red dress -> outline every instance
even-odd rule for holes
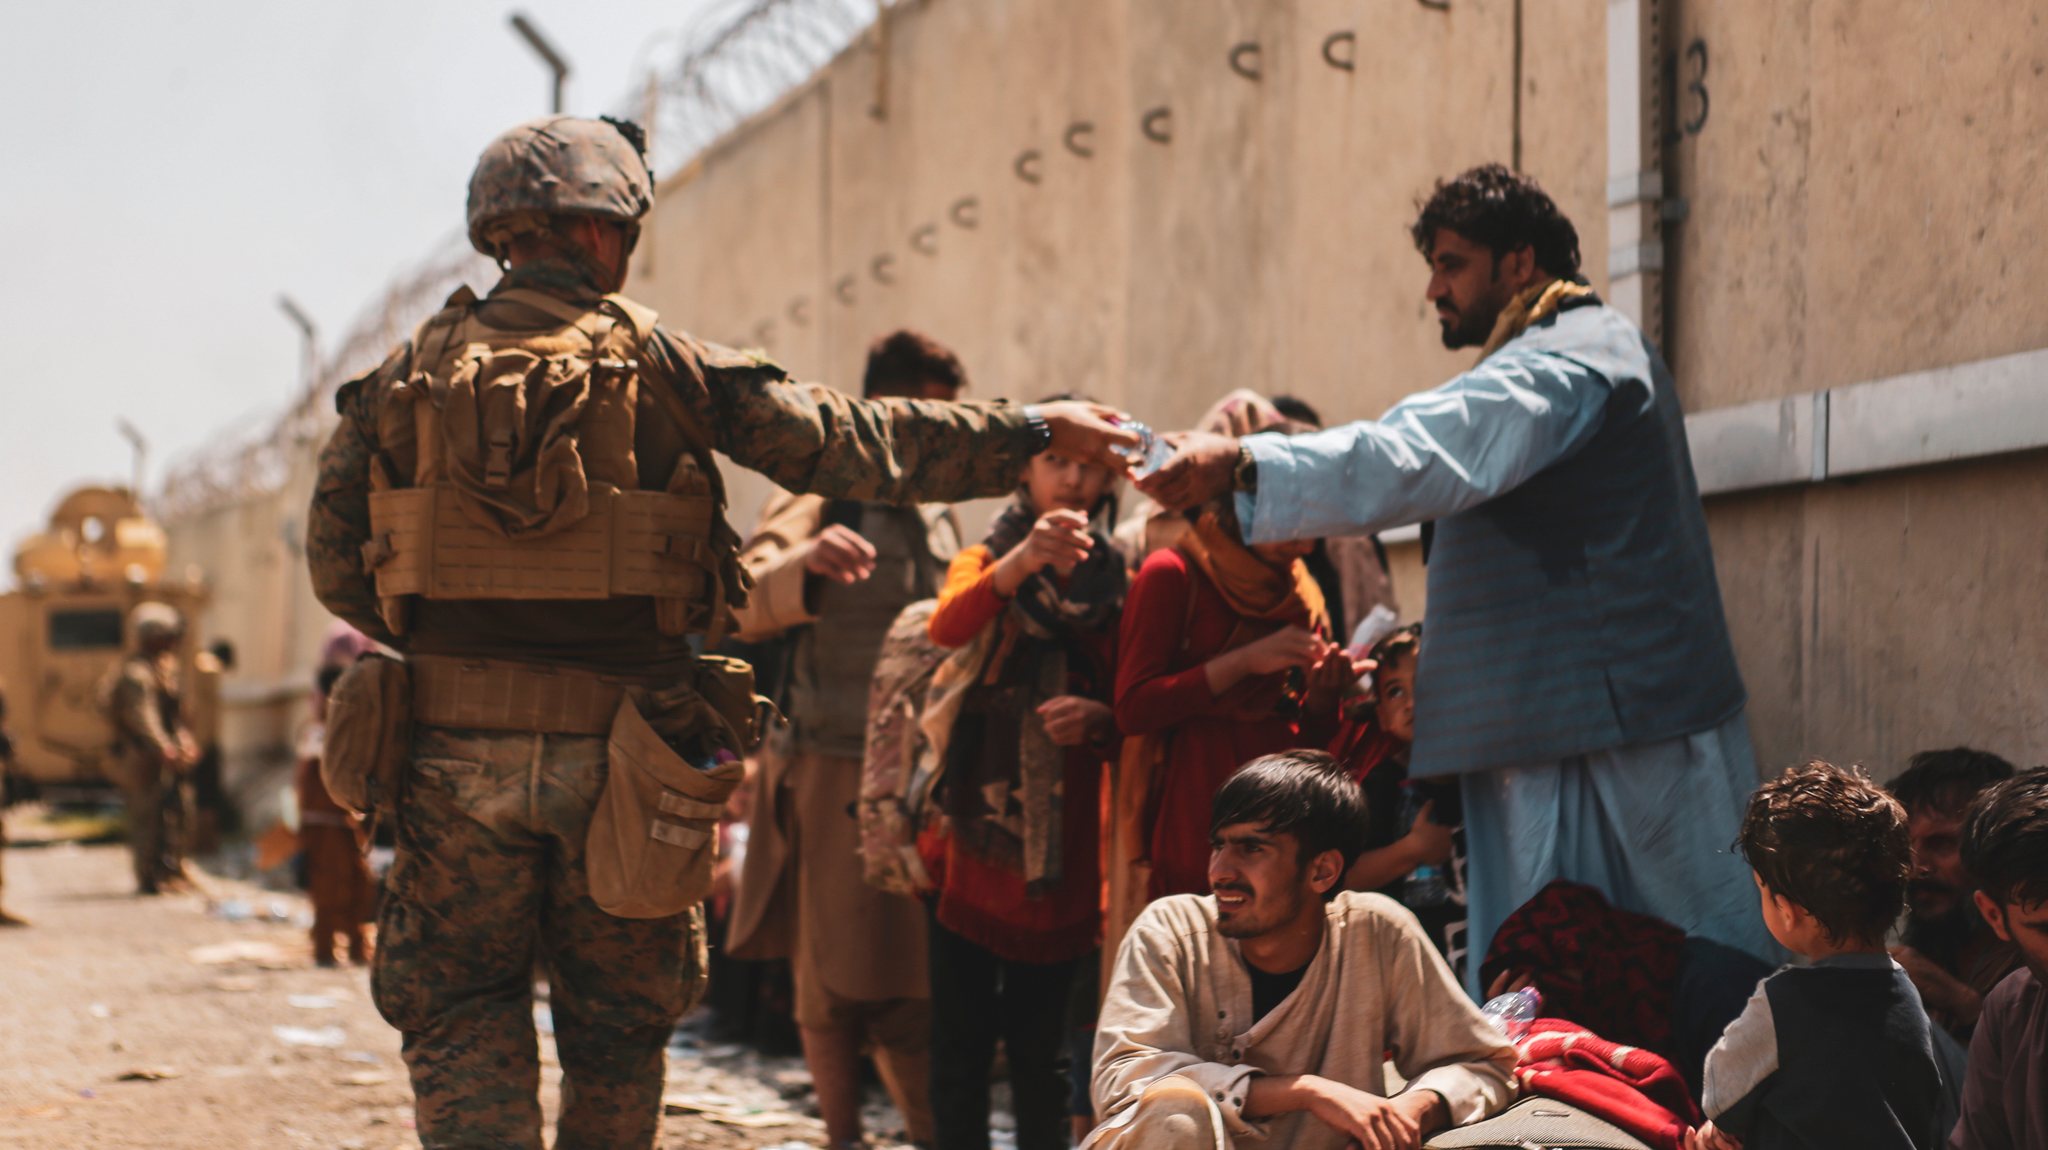
[[[1060,883],[1051,891],[1035,899],[1026,893],[1024,875],[990,863],[961,848],[948,836],[928,833],[920,842],[920,853],[937,886],[935,915],[944,927],[1007,961],[1040,964],[1074,960],[1094,949],[1100,932],[1099,794],[1103,758],[1115,750],[1084,746],[1066,749],[1061,797],[1062,861]],[[992,587],[993,561],[986,545],[976,545],[954,558],[929,627],[934,642],[943,647],[965,647],[987,626],[1001,624],[1009,605]],[[1109,625],[1089,637],[1095,666],[1069,672],[1070,692],[1107,703],[1103,686],[1115,661],[1116,633]]]
[[[1220,712],[1202,665],[1224,651],[1237,631],[1239,644],[1277,629],[1275,623],[1251,624],[1240,633],[1240,619],[1210,580],[1176,548],[1167,548],[1149,555],[1131,587],[1122,619],[1115,710],[1118,724],[1127,737],[1164,733],[1168,739],[1149,823],[1150,899],[1178,893],[1206,893],[1212,801],[1223,783],[1243,765],[1260,756],[1306,745],[1323,745],[1329,736],[1305,739],[1298,720],[1278,714],[1249,716]]]

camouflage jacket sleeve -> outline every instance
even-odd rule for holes
[[[1021,407],[1004,402],[956,402],[857,399],[822,385],[796,383],[773,362],[665,331],[650,346],[709,435],[710,445],[793,492],[894,503],[954,502],[1009,493],[1035,446]]]
[[[405,642],[392,634],[380,614],[373,579],[364,566],[362,547],[370,538],[369,506],[370,474],[377,453],[375,389],[368,385],[386,369],[380,367],[377,372],[345,384],[337,394],[337,410],[342,418],[321,453],[308,520],[305,554],[315,595],[328,610],[378,642],[403,650]]]
[[[168,757],[177,751],[176,735],[166,728],[155,700],[156,690],[155,675],[147,664],[138,658],[128,658],[122,665],[113,686],[111,698],[111,719],[129,745],[153,751],[159,756]]]
[[[746,606],[736,609],[739,639],[755,642],[815,620],[807,563],[823,525],[826,501],[821,496],[775,492],[763,506],[759,522],[741,550],[740,561],[756,584]]]

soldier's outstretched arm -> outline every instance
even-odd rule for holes
[[[1013,489],[1026,459],[1049,446],[1121,471],[1126,463],[1117,451],[1136,443],[1138,437],[1110,422],[1111,410],[1088,404],[1048,404],[1038,409],[1046,428],[1035,428],[1025,407],[1001,402],[943,402],[901,399],[861,400],[822,385],[795,383],[773,362],[709,345],[694,346],[672,337],[659,342],[679,363],[678,379],[701,378],[715,445],[739,464],[757,470],[790,491],[890,502],[951,502],[1003,494]],[[701,370],[690,372],[682,357],[694,357]]]
[[[402,649],[403,643],[392,635],[379,612],[374,583],[363,562],[362,548],[370,536],[369,506],[370,472],[378,449],[375,438],[376,415],[367,397],[366,377],[344,385],[336,397],[341,420],[320,454],[306,537],[307,564],[316,597],[330,611],[376,641]]]

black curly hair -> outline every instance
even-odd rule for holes
[[[1469,240],[1487,246],[1497,257],[1526,246],[1532,249],[1538,266],[1549,275],[1566,280],[1579,280],[1581,259],[1577,229],[1536,181],[1495,162],[1470,169],[1449,181],[1439,181],[1430,197],[1419,205],[1419,214],[1410,230],[1415,246],[1426,258],[1431,255],[1439,229],[1448,229]]]
[[[1911,851],[1905,810],[1896,799],[1872,782],[1861,766],[1846,769],[1813,759],[1763,784],[1751,797],[1736,845],[1767,888],[1811,913],[1834,943],[1880,944],[1902,908],[1911,865]]]
[[[909,329],[899,329],[876,339],[870,346],[863,381],[863,395],[867,397],[909,394],[929,379],[957,391],[967,388],[966,371],[957,355],[942,343],[926,334]]]

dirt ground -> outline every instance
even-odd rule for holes
[[[0,930],[0,1148],[206,1150],[308,1146],[357,1150],[417,1148],[399,1037],[375,1013],[364,969],[322,970],[312,965],[303,897],[207,875],[211,895],[133,896],[125,846],[39,843],[27,815],[15,814],[4,859],[6,906],[33,922],[30,928]],[[671,1051],[664,1150],[763,1150],[820,1145],[820,1126],[807,1108],[808,1080],[797,1060],[765,1060],[737,1047],[696,1048],[683,1039]],[[542,1036],[543,1099],[552,1117],[560,1077],[550,1038]],[[895,1130],[894,1114],[878,1101],[869,1112],[870,1130]]]

